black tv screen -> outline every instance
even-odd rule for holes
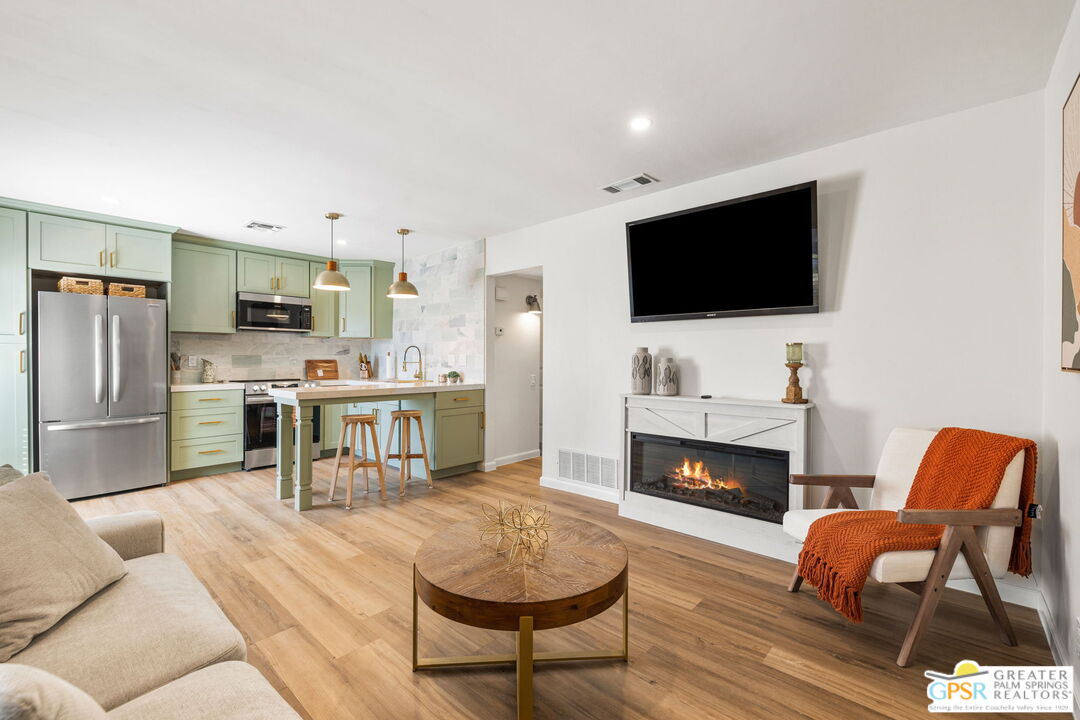
[[[627,235],[631,320],[637,322],[731,316],[818,312],[818,271],[816,213],[816,181],[660,216],[626,223]]]

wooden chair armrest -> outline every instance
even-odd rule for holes
[[[790,478],[790,483],[796,485],[825,486],[855,488],[873,488],[875,479],[875,475],[818,475],[792,474]]]
[[[898,522],[910,524],[935,524],[969,526],[1019,526],[1022,522],[1022,514],[1019,509],[1011,508],[997,508],[991,509],[948,510],[944,509],[901,509],[898,513]]]

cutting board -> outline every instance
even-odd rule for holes
[[[338,366],[337,360],[332,359],[330,360],[305,360],[305,379],[310,380],[334,380],[339,379]]]

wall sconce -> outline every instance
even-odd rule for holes
[[[527,313],[538,315],[542,313],[541,301],[538,295],[533,294],[531,295],[527,295],[525,299],[527,306]]]

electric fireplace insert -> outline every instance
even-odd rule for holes
[[[780,524],[789,502],[789,455],[788,451],[668,437],[635,432],[631,434],[629,491],[696,505]]]

